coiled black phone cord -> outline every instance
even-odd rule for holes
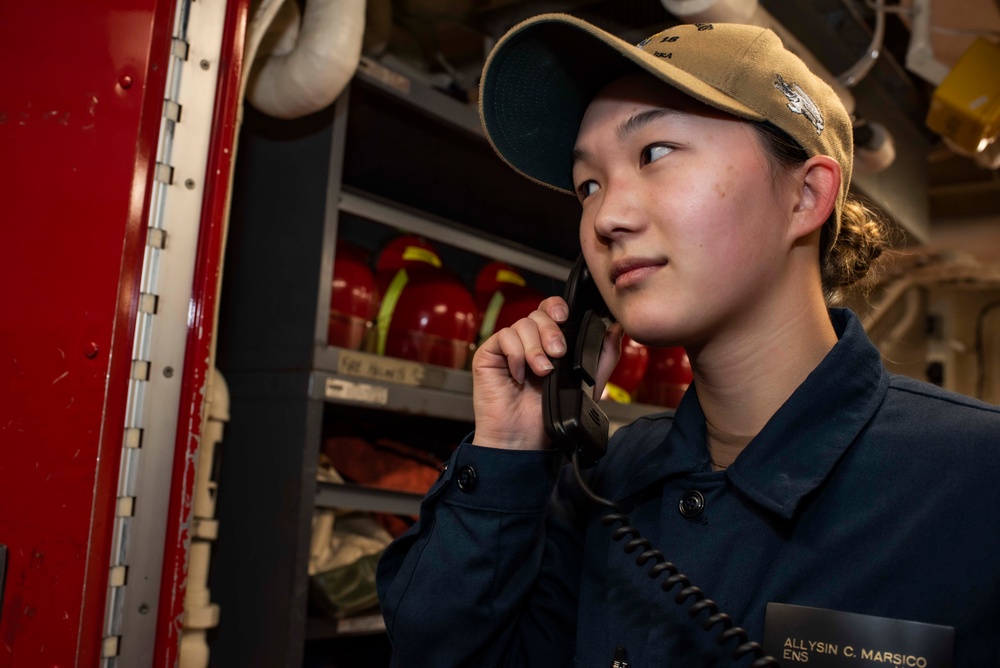
[[[756,660],[751,664],[751,668],[780,668],[778,663],[772,656],[765,656],[762,646],[758,643],[750,640],[745,630],[734,623],[729,615],[720,611],[717,605],[710,599],[670,562],[633,526],[617,504],[595,494],[582,479],[576,452],[572,458],[574,474],[581,489],[591,500],[613,511],[600,519],[602,525],[611,526],[617,523],[622,525],[612,531],[611,538],[616,541],[620,541],[631,535],[632,539],[624,545],[624,553],[631,554],[641,547],[643,551],[634,559],[637,565],[643,568],[651,559],[656,563],[648,570],[648,576],[655,581],[664,571],[670,575],[659,586],[667,593],[676,585],[681,585],[681,590],[673,597],[676,603],[682,606],[689,597],[695,600],[688,610],[689,617],[696,618],[703,612],[708,610],[708,616],[701,624],[702,628],[709,632],[717,625],[722,624],[722,629],[715,640],[722,646],[736,638],[739,643],[733,653],[733,658],[738,660],[749,654],[753,654]]]

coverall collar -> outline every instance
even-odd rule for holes
[[[878,350],[869,340],[857,316],[848,309],[830,309],[830,317],[838,337],[837,344],[773,416],[725,473],[730,483],[748,499],[783,518],[790,519],[804,498],[820,485],[871,419],[886,395],[889,380]],[[673,426],[664,442],[636,462],[622,496],[626,497],[668,477],[709,470],[710,465],[706,440],[705,418],[692,385],[676,410]]]

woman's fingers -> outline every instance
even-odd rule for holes
[[[568,316],[568,307],[564,299],[558,296],[551,296],[542,301],[539,305],[538,311],[542,312],[549,316],[554,322],[559,323],[564,322]]]
[[[565,341],[559,328],[549,316],[540,311],[534,311],[529,316],[518,321],[501,332],[499,341],[501,349],[507,356],[511,375],[520,383],[524,382],[527,366],[537,377],[545,376],[554,368],[550,357],[558,357],[565,353]]]
[[[564,356],[566,349],[566,342],[556,319],[564,320],[566,316],[565,301],[558,297],[551,297],[540,303],[539,309],[496,333],[492,340],[484,344],[485,352],[497,354],[504,358],[510,376],[520,384],[524,383],[528,368],[538,377],[547,375],[553,368],[551,358]]]
[[[539,338],[543,343],[543,347],[546,354],[552,357],[560,357],[565,354],[567,347],[566,340],[558,324],[567,320],[568,312],[566,304],[562,297],[548,297],[540,303],[539,308],[527,316],[537,324]]]
[[[504,358],[510,376],[519,384],[523,384],[525,379],[525,369],[528,352],[520,335],[511,327],[505,327],[496,334],[496,341],[499,354]]]

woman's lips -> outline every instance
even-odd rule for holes
[[[659,270],[668,263],[664,260],[634,260],[617,263],[613,266],[611,276],[613,285],[617,288],[623,288],[635,285]]]

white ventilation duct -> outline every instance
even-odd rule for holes
[[[304,14],[300,18],[297,0],[263,0],[252,13],[247,52],[251,57],[256,52],[248,82],[246,96],[251,105],[263,113],[282,119],[298,118],[322,109],[333,102],[354,75],[359,62],[365,25],[365,0],[307,0]]]

